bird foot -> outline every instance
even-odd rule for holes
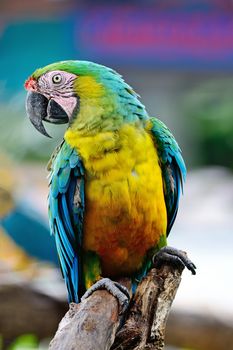
[[[130,298],[129,294],[128,289],[119,283],[111,280],[112,279],[106,278],[102,278],[89,288],[82,297],[81,301],[88,298],[91,294],[98,290],[102,290],[105,289],[111,294],[118,299],[118,301],[121,307],[121,311],[120,314],[123,314],[126,310],[128,306]]]
[[[158,253],[157,253],[153,256],[152,260],[154,267],[160,268],[161,267],[163,263],[170,263],[176,266],[182,266],[183,268],[187,267],[186,268],[191,271],[194,276],[196,273],[196,267],[192,262],[187,256],[186,253],[173,247],[166,246],[162,248],[161,248]]]

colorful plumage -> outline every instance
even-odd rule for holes
[[[150,267],[153,254],[166,245],[166,238],[174,222],[177,213],[179,198],[186,172],[185,165],[178,145],[168,128],[158,119],[149,117],[144,107],[139,100],[137,95],[118,73],[106,67],[86,61],[64,61],[49,65],[34,72],[25,85],[29,92],[26,105],[29,117],[36,128],[42,133],[47,135],[41,120],[56,123],[70,122],[63,141],[55,151],[50,164],[51,171],[49,201],[49,215],[51,231],[54,235],[62,271],[67,287],[70,301],[78,302],[86,289],[102,277],[108,277],[114,280],[120,276],[131,276],[133,283],[137,283]]]

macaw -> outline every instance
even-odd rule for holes
[[[175,249],[167,246],[167,238],[176,217],[179,199],[186,170],[179,146],[168,128],[158,119],[149,117],[144,105],[140,102],[139,97],[117,72],[105,66],[86,61],[70,61],[57,62],[36,70],[25,83],[25,87],[28,91],[26,102],[26,110],[30,120],[37,130],[48,137],[43,121],[55,124],[69,123],[64,138],[53,154],[50,163],[49,219],[51,231],[54,236],[63,276],[67,287],[69,301],[79,302],[81,297],[88,297],[94,290],[106,288],[123,304],[130,298],[126,288],[114,281],[121,276],[130,276],[133,288],[152,266],[155,254],[154,263],[158,264],[161,258],[168,261],[178,262],[185,266],[195,275],[195,266],[186,256]]]

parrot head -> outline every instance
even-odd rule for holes
[[[44,135],[50,137],[46,131],[42,121],[57,124],[61,124],[68,123],[70,127],[86,130],[115,128],[115,129],[129,117],[141,118],[145,109],[138,99],[136,94],[133,90],[123,79],[119,74],[110,68],[88,61],[61,61],[38,69],[31,75],[25,83],[25,87],[28,92],[26,100],[26,110],[29,118],[36,129]]]
[[[56,124],[60,124],[69,123],[73,116],[77,111],[79,107],[79,98],[75,90],[74,84],[77,78],[77,68],[73,74],[69,64],[65,64],[65,62],[60,62],[62,63],[53,64],[37,70],[31,75],[25,83],[25,87],[28,92],[26,100],[26,110],[30,120],[37,130],[46,136],[50,137],[44,128],[43,121]]]

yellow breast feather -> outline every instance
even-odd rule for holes
[[[142,128],[135,128],[133,124],[126,124],[117,132],[104,132],[88,137],[78,137],[77,132],[67,131],[64,138],[72,147],[76,148],[83,160],[86,173],[85,193],[86,199],[86,207],[84,223],[84,250],[97,252],[101,259],[102,271],[111,275],[130,274],[140,267],[147,251],[156,246],[161,236],[166,233],[167,219],[166,207],[164,199],[162,177],[157,152],[150,135]]]

